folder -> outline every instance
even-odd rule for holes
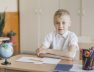
[[[61,72],[66,71],[71,72],[70,69],[74,66],[71,64],[57,64],[55,68],[54,72]]]

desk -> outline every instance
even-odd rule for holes
[[[36,56],[34,55],[27,55],[21,54],[23,55],[17,55],[10,58],[9,61],[12,63],[10,65],[6,65],[5,67],[5,65],[1,65],[1,64],[3,61],[2,59],[0,62],[0,70],[1,68],[0,72],[4,72],[4,69],[8,71],[6,72],[52,72],[54,69],[56,65],[52,64],[36,64],[30,63],[20,62],[14,61],[17,59],[24,56],[30,57],[31,56]],[[71,61],[62,60],[60,63],[65,64],[72,64],[75,62]]]

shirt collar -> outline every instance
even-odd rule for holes
[[[68,34],[69,31],[67,31],[62,35],[56,32],[57,37],[58,36],[61,36],[65,38],[67,38]]]
[[[63,35],[63,36],[65,39],[68,35],[68,31],[66,31]]]

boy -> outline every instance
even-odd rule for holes
[[[55,12],[54,17],[54,21],[55,31],[48,34],[45,38],[45,39],[40,48],[37,49],[37,55],[40,56],[42,54],[49,54],[53,55],[60,56],[66,59],[66,58],[70,60],[70,59],[74,59],[74,58],[76,54],[77,49],[79,49],[78,44],[78,39],[76,35],[75,34],[75,33],[68,31],[69,26],[70,28],[71,22],[70,14],[67,10],[61,9],[59,9],[59,10]]]

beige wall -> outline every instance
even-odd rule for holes
[[[16,12],[17,10],[17,0],[0,0],[0,12],[6,11],[7,12]]]
[[[58,6],[58,0],[54,0],[56,1],[53,5],[53,0],[36,0],[38,1],[32,0],[27,0],[29,1],[25,0],[20,0],[20,26],[21,24],[20,28],[20,32],[21,38],[20,36],[21,42],[21,52],[34,52],[36,49],[37,48],[39,47],[43,40],[46,34],[51,31],[54,30],[53,19],[53,13],[57,10]]]

